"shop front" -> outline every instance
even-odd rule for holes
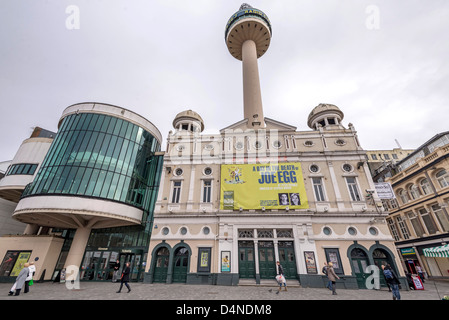
[[[144,266],[143,261],[146,261],[146,253],[139,249],[133,249],[101,248],[101,247],[94,250],[86,250],[81,267],[80,280],[91,281],[112,281],[114,274],[114,268],[118,259],[120,267],[118,274],[118,280],[124,267],[127,262],[130,262],[130,267],[131,271],[130,276],[130,281],[143,281]]]

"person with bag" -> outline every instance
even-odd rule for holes
[[[400,300],[401,298],[399,290],[400,280],[399,282],[398,278],[393,270],[389,264],[386,265],[382,265],[383,273],[387,283],[391,288],[392,292],[393,300]]]
[[[131,289],[128,283],[129,282],[130,266],[130,262],[126,262],[125,266],[122,272],[121,279],[121,284],[119,290],[115,293],[120,293],[124,283],[127,288],[128,288],[128,294],[131,290]]]
[[[36,268],[34,264],[34,261],[31,261],[29,264],[29,272],[25,282],[25,286],[24,293],[28,293],[29,291],[29,287],[33,285],[34,281],[33,282],[33,277],[35,274]]]
[[[337,295],[336,290],[336,279],[340,279],[333,269],[333,263],[329,261],[327,269],[327,275],[330,282],[331,280],[332,286],[332,295]]]
[[[279,285],[279,289],[277,293],[277,294],[281,291],[282,287],[283,284],[284,286],[285,291],[287,291],[287,287],[283,268],[279,261],[277,261],[277,274],[276,279]]]
[[[25,284],[26,278],[28,277],[29,269],[29,263],[25,263],[24,266],[24,268],[22,269],[17,277],[15,282],[8,295],[10,296],[14,295],[16,296],[20,295],[20,292],[22,288]],[[14,294],[14,290],[15,290],[15,294]]]

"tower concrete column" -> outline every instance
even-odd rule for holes
[[[76,266],[78,270],[81,265],[86,246],[91,232],[92,228],[88,227],[79,227],[76,231],[65,263],[64,268],[66,268],[69,266]]]
[[[252,40],[246,40],[242,46],[243,91],[244,101],[244,118],[248,119],[248,124],[253,127],[265,127],[262,104],[260,84],[258,67],[256,43]]]

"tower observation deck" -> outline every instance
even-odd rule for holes
[[[272,32],[270,20],[262,11],[244,3],[237,12],[233,14],[226,24],[225,33],[225,38],[226,44],[231,55],[235,58],[242,61],[243,77],[244,113],[244,118],[248,120],[248,127],[253,128],[261,128],[265,127],[261,95],[259,75],[257,59],[264,55],[270,44]]]

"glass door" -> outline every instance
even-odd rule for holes
[[[275,279],[276,273],[275,255],[274,250],[274,243],[271,241],[259,241],[259,269],[260,279]]]
[[[255,268],[254,249],[254,245],[253,241],[239,241],[239,278],[250,279],[255,279]]]
[[[279,261],[284,271],[286,280],[287,279],[295,279],[297,278],[297,274],[296,261],[294,251],[293,242],[287,241],[282,241],[284,242],[279,242],[278,253],[279,251]]]

